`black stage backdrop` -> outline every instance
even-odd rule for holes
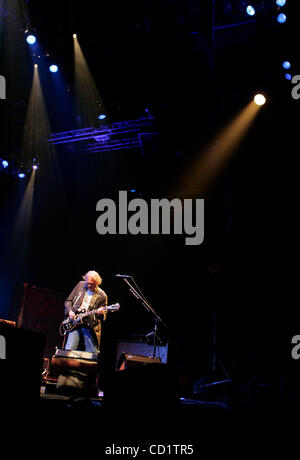
[[[133,275],[147,299],[168,326],[159,331],[176,344],[181,365],[187,366],[196,378],[208,372],[213,330],[212,317],[216,310],[218,346],[224,363],[230,373],[247,378],[253,374],[267,380],[277,380],[280,359],[286,356],[291,326],[298,316],[291,297],[296,283],[290,258],[296,258],[297,172],[299,102],[291,97],[291,83],[284,79],[280,66],[284,52],[280,29],[263,18],[251,32],[241,26],[237,39],[229,32],[216,36],[214,62],[212,56],[210,4],[195,2],[154,2],[130,2],[130,6],[116,2],[119,14],[115,17],[113,5],[95,6],[95,2],[43,2],[29,1],[28,7],[40,41],[57,60],[69,91],[60,96],[39,72],[52,132],[76,129],[75,114],[62,99],[73,96],[72,44],[67,36],[76,31],[93,75],[112,121],[132,120],[145,115],[145,107],[152,111],[159,140],[147,156],[137,149],[102,152],[95,154],[81,152],[76,146],[56,149],[56,167],[46,151],[37,171],[29,233],[15,225],[26,183],[4,173],[0,176],[1,216],[0,317],[8,318],[12,293],[19,283],[28,283],[67,295],[87,270],[96,269],[101,275],[109,303],[120,302],[121,312],[109,316],[102,336],[108,369],[113,366],[115,340],[146,334],[153,329],[154,317],[132,296],[124,280],[114,277],[118,272]],[[205,239],[199,247],[185,245],[183,236],[153,235],[99,235],[96,231],[96,202],[102,198],[117,199],[119,190],[128,190],[128,199],[143,198],[148,202],[153,198],[175,197],[182,173],[227,122],[247,104],[256,90],[262,88],[269,96],[268,103],[261,110],[228,166],[205,197]],[[20,80],[2,62],[1,73],[7,75],[8,98],[1,102],[2,122],[2,152],[19,154],[31,78],[29,69]],[[13,84],[20,87],[19,104],[12,105]],[[295,51],[293,42],[286,40],[290,55]],[[199,21],[191,14],[198,4]],[[218,272],[212,275],[208,268],[218,266]],[[187,198],[196,191],[187,190]]]

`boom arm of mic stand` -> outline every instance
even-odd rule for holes
[[[152,312],[152,313],[156,318],[159,321],[167,328],[167,326],[164,322],[155,311],[151,305],[147,302],[145,298],[140,295],[136,290],[129,282],[126,278],[123,278],[130,288],[130,292],[139,300],[140,300],[142,304],[147,310]]]

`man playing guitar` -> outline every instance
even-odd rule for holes
[[[68,350],[78,350],[81,337],[84,341],[85,351],[94,352],[98,352],[100,348],[101,330],[101,321],[106,319],[107,311],[105,308],[107,305],[107,295],[100,287],[102,280],[99,274],[95,271],[89,271],[83,277],[84,281],[80,281],[75,287],[68,297],[64,304],[65,310],[65,318],[75,319],[76,314],[86,312],[92,310],[97,310],[97,313],[89,316],[77,326],[68,332],[65,343],[64,348]]]

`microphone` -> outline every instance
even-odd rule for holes
[[[131,276],[130,275],[116,274],[115,277],[127,278],[131,278]]]

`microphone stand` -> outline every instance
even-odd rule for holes
[[[146,335],[147,338],[151,336],[153,336],[153,357],[155,357],[156,353],[156,338],[158,339],[160,343],[162,342],[160,338],[157,333],[157,322],[158,320],[156,316],[154,320],[155,321],[154,330]]]
[[[213,339],[211,355],[212,375],[216,377],[217,371],[217,363],[221,369],[227,380],[230,380],[230,377],[218,353],[216,336],[217,337],[216,331],[217,329],[216,301],[215,288],[216,290],[216,283],[214,283],[215,275],[220,272],[220,268],[213,264],[207,268],[211,278],[210,290],[211,288],[212,292],[213,322]]]
[[[127,284],[129,287],[130,291],[137,299],[141,301],[142,305],[144,306],[146,310],[151,312],[154,316],[154,330],[146,335],[147,338],[151,336],[153,336],[153,358],[155,357],[156,353],[156,345],[157,339],[156,341],[157,338],[161,344],[163,342],[162,341],[158,335],[157,332],[158,326],[158,322],[165,326],[167,329],[167,326],[159,316],[154,309],[144,297],[144,296],[137,291],[129,282],[127,278],[123,278],[123,279]]]

